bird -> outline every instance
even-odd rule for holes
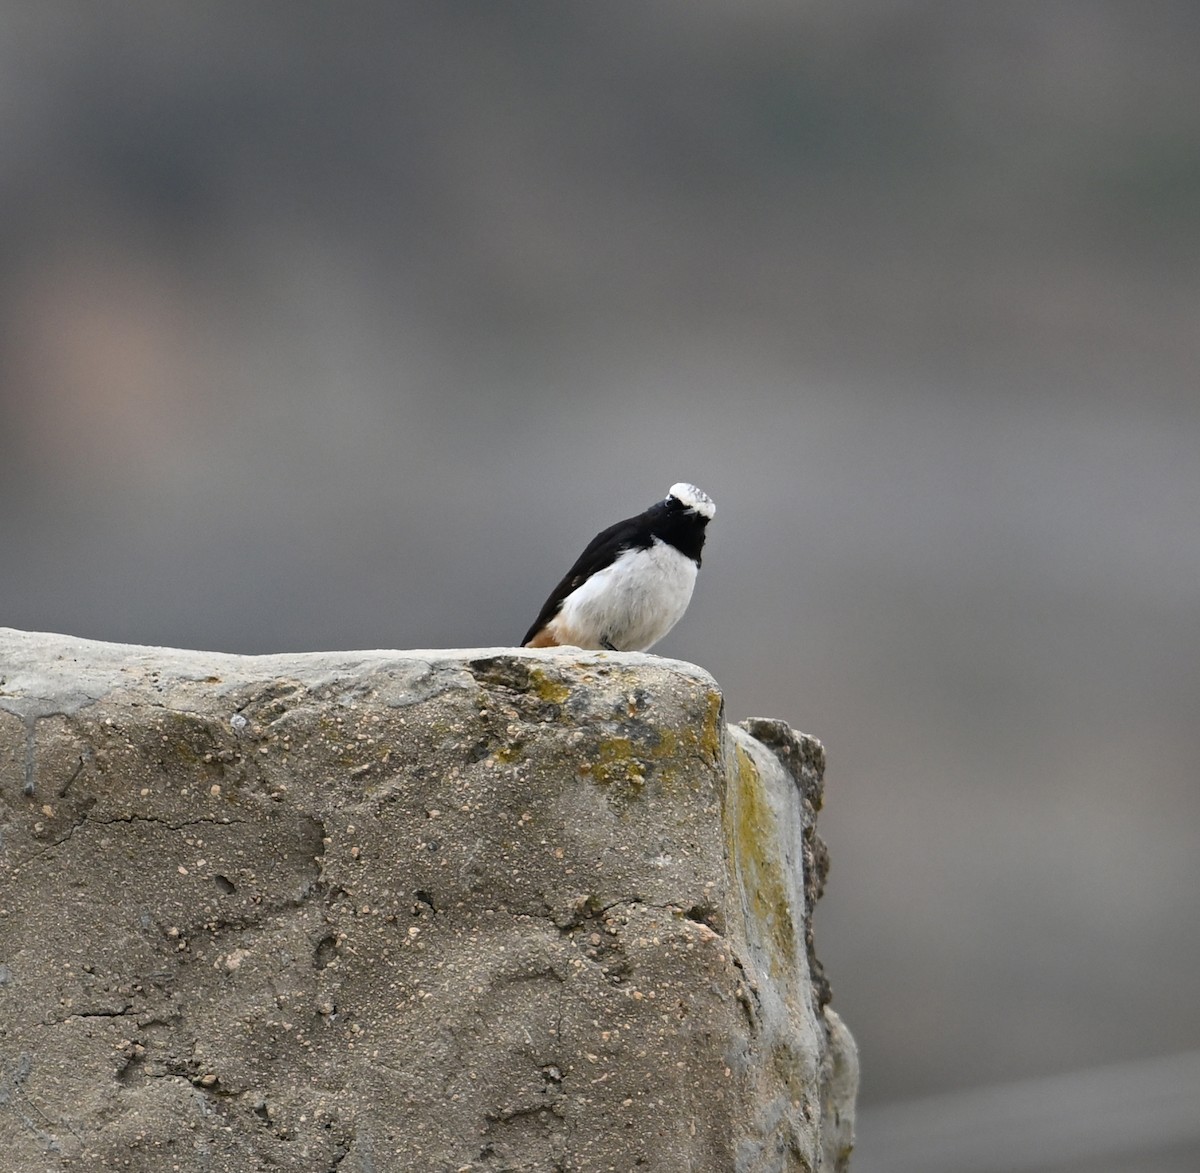
[[[707,524],[715,516],[714,500],[694,485],[682,482],[672,485],[666,497],[636,516],[615,523],[596,535],[550,595],[521,643],[526,648],[564,646],[615,651],[645,651],[658,641],[682,618],[690,600],[700,565]]]

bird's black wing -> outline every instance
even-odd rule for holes
[[[615,523],[595,536],[547,599],[535,621],[522,641],[522,646],[528,643],[558,612],[567,596],[594,574],[612,564],[623,551],[643,544],[644,531],[644,514]]]

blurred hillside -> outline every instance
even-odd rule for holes
[[[589,536],[689,479],[718,501],[695,602],[659,651],[705,665],[724,686],[731,718],[778,715],[826,742],[830,763],[823,828],[834,858],[817,944],[864,1057],[864,1158],[873,1104],[1200,1049],[1200,778],[1194,744],[1200,698],[1200,8],[1190,3],[772,3],[325,5],[0,4],[0,624],[110,639],[238,651],[511,644]],[[1200,1123],[1152,1167],[1162,1173],[1200,1166]]]

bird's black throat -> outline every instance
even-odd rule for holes
[[[658,538],[673,547],[700,566],[708,519],[694,510],[682,506],[672,497],[666,502],[660,503],[647,512],[648,529],[651,537]]]

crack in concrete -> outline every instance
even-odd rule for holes
[[[68,791],[83,770],[88,758],[91,755],[90,750],[79,755],[79,759],[75,769],[59,789],[57,793],[60,799],[65,797]]]
[[[198,817],[176,823],[150,815],[129,814],[95,818],[91,813],[98,801],[94,796],[89,796],[84,809],[64,833],[26,855],[15,860],[13,864],[14,869],[42,860],[71,839],[84,824],[89,822],[105,826],[143,822],[159,824],[172,831],[178,832],[199,825],[220,826],[245,825],[249,820],[235,819],[227,817]]]
[[[117,815],[93,819],[92,821],[104,825],[113,825],[121,823],[144,822],[160,824],[173,831],[182,831],[194,826],[207,825],[223,826],[246,825],[250,820],[235,819],[224,816],[200,816],[178,822],[174,822],[152,815],[144,815],[131,813],[126,815]]]
[[[121,1010],[101,1009],[86,1011],[73,1011],[61,1018],[50,1018],[46,1020],[45,1025],[50,1026],[69,1024],[74,1020],[123,1018],[132,1015],[137,1016],[132,1003],[127,1003]]]

